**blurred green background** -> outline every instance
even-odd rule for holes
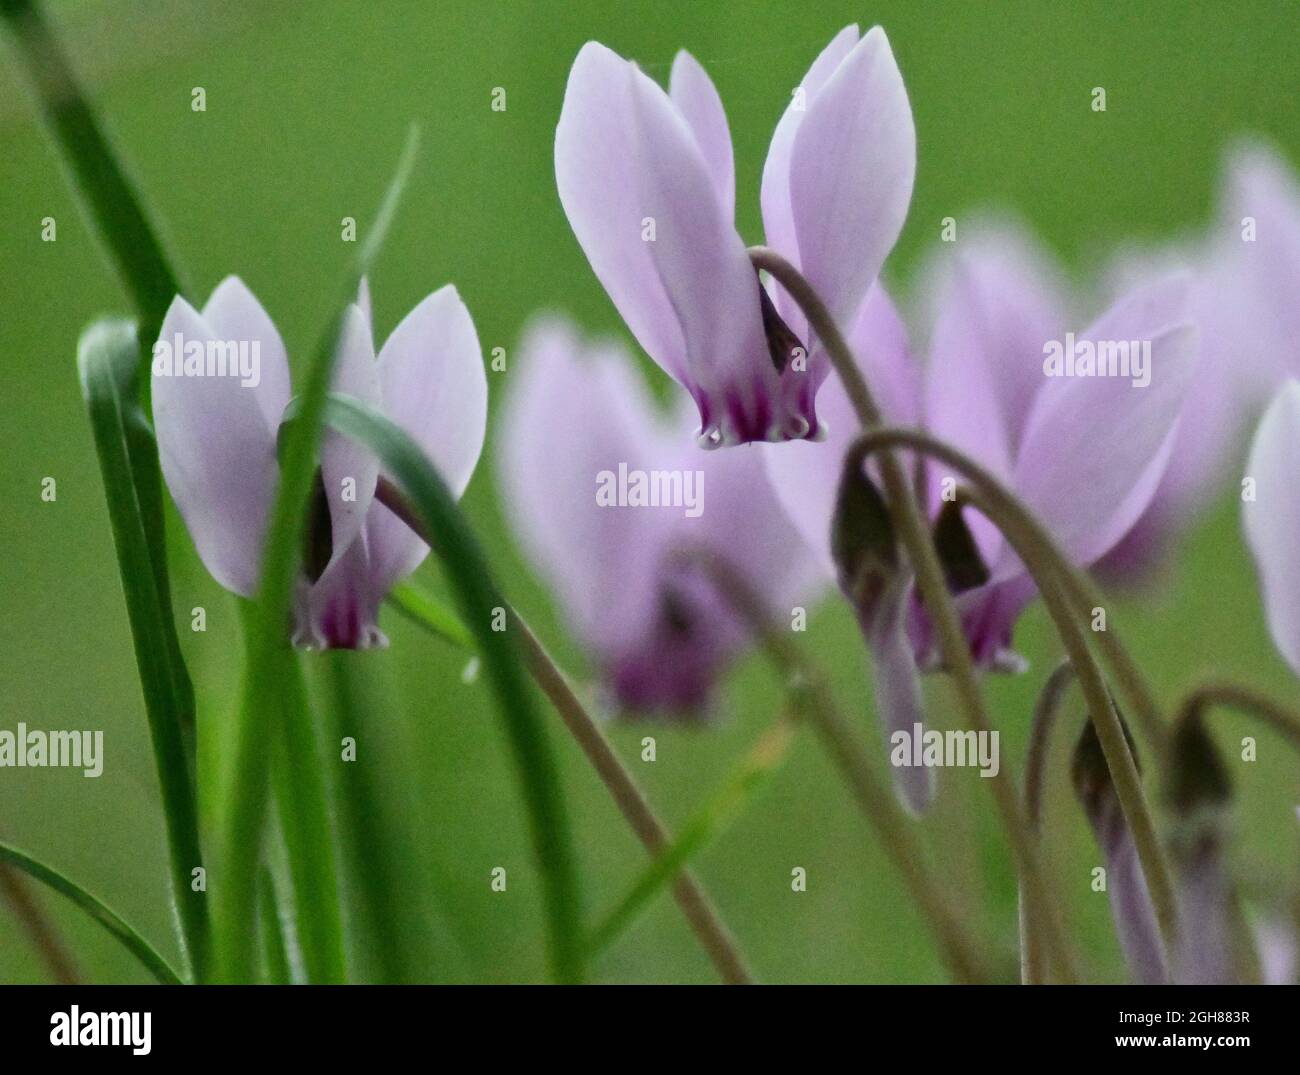
[[[1224,142],[1242,130],[1263,134],[1300,162],[1300,10],[1295,3],[765,2],[222,2],[66,2],[50,4],[74,59],[201,298],[227,273],[239,273],[264,301],[298,362],[317,336],[350,249],[339,241],[342,216],[367,224],[412,119],[425,131],[419,166],[371,280],[380,339],[417,300],[450,279],[467,299],[485,348],[513,348],[522,322],[539,307],[566,308],[590,329],[626,333],[575,242],[555,195],[551,147],[569,65],[583,41],[599,39],[664,80],[676,49],[691,49],[719,85],[736,145],[738,226],[749,242],[761,239],[757,187],[771,129],[808,63],[843,24],[886,27],[910,93],[920,146],[915,200],[886,278],[903,294],[945,216],[1004,206],[1026,217],[1083,283],[1119,240],[1170,238],[1209,219]],[[98,893],[172,958],[178,953],[168,902],[162,816],[102,492],[74,369],[75,340],[87,320],[127,304],[75,205],[8,55],[0,67],[0,345],[7,503],[0,522],[1,727],[103,728],[107,762],[97,781],[70,770],[0,770],[0,832]],[[428,897],[403,940],[432,980],[538,980],[545,971],[539,891],[512,770],[485,685],[461,683],[462,657],[385,611],[392,649],[368,659],[370,741],[384,760],[385,811],[411,829],[410,871],[426,879]],[[753,807],[698,861],[699,872],[764,981],[942,981],[943,972],[907,898],[814,740],[803,737]],[[1295,701],[1296,685],[1272,650],[1231,496],[1176,548],[1161,586],[1122,601],[1117,621],[1167,701],[1210,673],[1235,676]],[[667,821],[678,825],[719,781],[780,707],[769,671],[751,657],[730,678],[720,719],[706,731],[658,728],[658,761],[639,761],[641,728],[614,727],[612,739]],[[941,800],[923,828],[957,900],[1012,969],[1016,884],[983,780],[967,770],[943,774]],[[171,526],[170,549],[183,644],[198,691],[205,757],[228,725],[240,660],[234,604],[203,572],[182,528]],[[1105,902],[1087,883],[1097,854],[1065,782],[1066,748],[1082,719],[1077,702],[1052,766],[1048,854],[1090,977],[1123,977]],[[1264,736],[1254,765],[1227,754],[1239,784],[1240,865],[1274,892],[1297,871],[1296,766],[1280,741]],[[613,906],[646,858],[557,720],[552,726],[574,823],[588,916]],[[707,982],[714,976],[676,908],[666,895],[592,971],[600,981]],[[488,465],[481,465],[465,501],[507,590],[570,669],[583,661],[506,533]],[[988,683],[1006,762],[1020,772],[1029,708],[1059,649],[1038,606],[1016,635],[1032,671]],[[850,614],[829,599],[816,609],[806,641],[832,670],[842,699],[872,736],[864,655]],[[136,963],[60,900],[40,893],[90,980],[143,980]],[[0,908],[0,981],[42,981],[44,972],[7,910]],[[948,691],[931,681],[931,706],[940,725],[953,720]],[[209,631],[189,632],[189,609],[207,607]],[[508,868],[508,892],[489,891],[489,870]],[[1248,729],[1230,718],[1219,726],[1228,746]],[[808,869],[808,892],[791,892],[791,867]],[[1108,112],[1090,110],[1091,87],[1106,87]],[[42,477],[57,478],[57,502],[40,501]],[[40,241],[44,216],[57,218],[58,242]],[[494,412],[509,373],[489,375]],[[207,112],[190,111],[194,86],[206,88]],[[507,111],[489,109],[495,86],[507,89]],[[441,587],[430,563],[416,578]]]

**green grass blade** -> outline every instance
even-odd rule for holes
[[[435,551],[441,560],[461,613],[475,637],[502,714],[515,758],[545,892],[553,977],[563,982],[581,981],[583,964],[579,891],[569,825],[557,768],[544,725],[535,707],[515,645],[508,632],[493,630],[493,620],[506,605],[492,580],[486,559],[473,533],[438,474],[415,443],[388,419],[352,398],[332,394],[328,401],[326,421],[335,429],[372,449],[400,486],[430,534],[438,536]]]
[[[764,734],[725,782],[681,830],[673,843],[653,860],[625,897],[593,932],[587,944],[588,957],[592,958],[610,946],[637,918],[661,890],[668,886],[678,873],[736,817],[783,758],[793,733],[792,725],[783,719]]]
[[[335,316],[311,359],[299,397],[299,417],[284,440],[279,486],[268,524],[259,593],[247,630],[247,671],[234,737],[234,774],[225,811],[221,883],[215,896],[221,977],[227,981],[252,981],[256,970],[256,937],[248,925],[255,919],[256,885],[266,810],[268,750],[263,749],[260,732],[277,726],[290,737],[302,711],[281,691],[281,683],[298,675],[287,633],[310,483],[315,472],[322,417],[332,373],[342,313],[383,240],[401,194],[411,174],[418,145],[418,131],[413,127],[371,230],[345,280]],[[337,880],[333,881],[333,908],[316,909],[322,918],[314,935],[337,917]],[[317,967],[327,966],[335,951],[342,951],[341,935],[337,944],[331,936],[327,950],[310,958]],[[330,844],[319,832],[315,844],[323,853]],[[304,876],[307,864],[299,863],[294,876]],[[328,872],[336,879],[331,853]],[[329,893],[317,893],[314,898],[323,901]]]
[[[456,613],[408,581],[398,583],[388,595],[387,601],[404,616],[437,637],[460,649],[474,651],[475,645],[473,635]]]
[[[78,195],[93,226],[105,245],[130,295],[146,339],[153,339],[174,296],[184,290],[165,252],[156,226],[151,222],[133,182],[129,179],[81,88],[61,46],[37,0],[0,0],[0,15],[10,28],[15,52],[25,69],[42,113],[71,173],[73,191]]]
[[[79,341],[78,360],[82,391],[88,409],[104,487],[165,812],[172,886],[193,976],[200,981],[207,975],[210,931],[206,894],[191,890],[191,870],[202,866],[196,798],[183,734],[193,722],[192,694],[180,655],[160,547],[152,545],[147,522],[149,503],[140,498],[161,495],[147,480],[148,465],[140,459],[143,416],[129,391],[138,344],[133,324],[123,321],[100,321],[88,328]]]
[[[11,865],[63,895],[84,911],[122,944],[162,984],[179,985],[184,983],[180,977],[154,948],[119,916],[96,897],[57,871],[8,844],[0,842],[0,860]]]
[[[280,919],[275,883],[270,870],[264,866],[260,871],[258,884],[259,922],[262,941],[264,980],[270,984],[286,985],[292,983],[288,952]]]

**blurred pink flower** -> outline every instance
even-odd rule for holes
[[[699,568],[683,563],[682,552],[700,548],[722,558],[767,600],[773,613],[786,617],[814,578],[797,534],[772,496],[759,457],[752,451],[708,453],[683,435],[694,419],[685,400],[666,416],[655,406],[624,349],[611,343],[584,344],[568,321],[552,318],[536,321],[525,333],[504,406],[498,467],[507,516],[532,563],[549,582],[575,633],[593,658],[602,681],[619,705],[634,711],[672,711],[702,716],[723,666],[744,645],[749,631]],[[607,495],[615,482],[627,490],[621,475],[657,481],[661,491],[678,490],[676,497],[660,495],[658,505]]]
[[[159,348],[179,339],[200,348],[244,343],[259,349],[260,365],[255,384],[227,375],[173,375],[156,361],[152,385],[154,419],[163,475],[206,568],[225,589],[250,598],[257,589],[266,525],[278,483],[277,435],[291,392],[286,350],[271,319],[241,279],[231,276],[218,286],[200,313],[179,295],[169,308],[160,333]],[[397,326],[375,359],[368,296],[364,284],[358,301],[345,312],[332,388],[377,407],[420,444],[457,497],[463,492],[476,465],[485,433],[487,387],[475,328],[454,287],[448,285],[426,298]],[[387,643],[377,625],[378,605],[392,585],[416,569],[429,548],[373,496],[380,468],[370,452],[328,429],[322,437],[317,501],[320,543],[329,553],[318,565],[306,564],[298,582],[293,639],[297,645],[325,648],[364,648]]]
[[[1246,476],[1254,488],[1243,491],[1243,517],[1245,533],[1257,566],[1270,632],[1279,651],[1296,674],[1300,676],[1300,380],[1287,380],[1268,408],[1256,432],[1246,468]]]
[[[667,93],[631,63],[593,41],[581,49],[570,75],[554,147],[559,195],[579,242],[608,294],[644,350],[692,395],[699,412],[698,438],[707,447],[761,440],[817,438],[822,431],[813,401],[828,370],[827,360],[784,290],[763,288],[734,225],[734,166],[728,126],[718,93],[699,63],[685,51],[676,55]],[[915,173],[915,134],[908,99],[886,36],[877,26],[860,39],[855,25],[838,33],[813,63],[775,129],[762,178],[761,207],[768,244],[800,268],[840,322],[851,322],[903,227]]]

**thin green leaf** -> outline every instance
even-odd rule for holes
[[[0,842],[0,861],[4,861],[65,896],[85,912],[126,947],[161,984],[178,985],[183,984],[182,979],[153,947],[119,916],[93,895],[57,871],[9,844]]]
[[[458,648],[471,651],[476,648],[472,634],[456,613],[409,581],[397,584],[389,594],[387,599],[389,603],[406,617],[431,633]]]
[[[258,890],[259,902],[259,919],[262,941],[264,980],[270,984],[286,985],[292,982],[287,949],[280,920],[275,884],[270,870],[264,866],[259,872]]]
[[[161,549],[150,545],[147,498],[161,495],[151,484],[142,440],[143,418],[129,391],[138,344],[134,326],[127,321],[97,321],[82,334],[78,350],[79,372],[100,465],[166,817],[172,886],[193,976],[202,981],[208,970],[209,920],[205,894],[191,890],[191,870],[202,866],[195,791],[183,734],[193,723],[193,696],[181,658],[167,587]]]
[[[8,24],[18,57],[25,68],[42,113],[71,174],[71,187],[81,200],[91,224],[105,244],[132,299],[146,339],[154,338],[172,298],[184,290],[165,252],[158,232],[79,84],[70,63],[37,0],[0,0],[0,16]],[[136,359],[142,366],[146,360],[137,353]]]
[[[505,607],[478,542],[446,487],[419,447],[392,422],[357,400],[332,394],[327,401],[326,421],[339,432],[369,447],[399,484],[430,534],[438,536],[434,551],[440,556],[463,618],[472,631],[494,689],[512,747],[531,826],[535,852],[544,881],[552,968],[555,979],[564,982],[581,981],[583,963],[578,886],[569,824],[557,768],[545,728],[528,689],[516,645],[508,632],[492,629]]]
[[[302,740],[303,730],[295,727],[305,714],[293,696],[281,690],[282,684],[300,675],[286,637],[306,506],[315,468],[325,400],[331,379],[343,309],[353,300],[360,280],[381,245],[413,166],[420,138],[413,125],[394,176],[381,203],[371,230],[345,280],[336,314],[310,361],[299,400],[299,419],[284,439],[279,486],[268,525],[258,600],[247,631],[247,670],[234,739],[234,776],[225,813],[222,882],[216,897],[221,976],[228,981],[250,981],[256,971],[256,939],[248,927],[256,904],[256,881],[266,809],[268,753],[258,733],[278,727],[292,753],[294,740]],[[311,841],[324,861],[290,864],[295,877],[305,877],[311,870],[329,878],[327,890],[311,893],[314,928],[302,924],[304,957],[318,978],[331,979],[344,971],[337,963],[343,951],[336,871],[328,835],[319,831]],[[310,951],[310,936],[328,939],[323,950]]]
[[[768,730],[711,798],[698,810],[681,830],[673,843],[653,860],[625,897],[591,935],[587,947],[589,957],[593,958],[612,944],[636,919],[662,889],[739,814],[765,780],[783,759],[793,733],[793,726],[783,719]]]

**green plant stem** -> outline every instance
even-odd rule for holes
[[[569,683],[521,615],[508,606],[508,618],[515,628],[529,673],[550,702],[604,784],[624,818],[651,855],[660,859],[676,841],[656,816],[647,799]],[[754,979],[736,941],[695,876],[683,865],[673,877],[673,896],[722,980],[728,984],[751,984]],[[381,476],[375,496],[432,547],[431,536],[400,492]],[[402,612],[423,625],[421,610],[430,603],[403,594]],[[455,637],[459,632],[447,624],[443,615],[426,626],[438,637]]]
[[[24,872],[67,898],[98,923],[117,940],[162,984],[183,985],[180,977],[145,939],[99,899],[54,869],[9,844],[0,842],[0,861]]]
[[[990,732],[992,726],[977,679],[972,658],[933,544],[909,477],[892,451],[881,452],[880,469],[891,514],[915,572],[918,588],[935,626],[945,666],[954,683],[965,724],[978,734]],[[1028,910],[1034,929],[1042,933],[1045,947],[1063,983],[1073,981],[1074,974],[1064,934],[1056,918],[1055,905],[1019,801],[1013,773],[1004,765],[990,782],[1002,825],[1005,829],[1028,898]],[[881,426],[881,414],[845,340],[828,309],[802,274],[782,256],[762,246],[748,251],[753,265],[776,279],[799,305],[837,372],[865,431]]]
[[[812,724],[839,769],[867,821],[893,863],[935,939],[938,949],[954,980],[968,983],[988,980],[984,961],[932,874],[915,829],[892,792],[878,778],[845,717],[840,712],[824,675],[789,638],[774,627],[767,608],[745,578],[724,560],[701,547],[687,551],[682,558],[703,568],[726,601],[757,636],[767,657],[799,704],[796,710]]]
[[[1287,739],[1296,750],[1300,751],[1300,714],[1285,705],[1250,687],[1224,681],[1211,681],[1198,686],[1184,699],[1177,710],[1176,723],[1204,714],[1216,706],[1235,710],[1257,718]]]
[[[133,421],[142,420],[133,401],[124,400],[121,385],[131,380],[137,342],[133,324],[123,321],[99,321],[88,328],[79,341],[78,366],[101,472],[161,793],[168,844],[171,888],[194,981],[205,981],[209,970],[210,924],[206,893],[191,888],[191,871],[203,866],[196,795],[183,729],[193,720],[192,693],[180,658],[161,554],[151,549],[147,505],[141,502],[147,488],[131,431]]]
[[[287,950],[279,915],[279,908],[274,880],[270,870],[264,866],[259,872],[258,890],[259,918],[266,983],[281,985],[291,984],[292,980]]]
[[[552,974],[559,982],[578,982],[583,978],[585,955],[581,922],[581,899],[569,825],[558,769],[546,732],[526,685],[515,634],[495,627],[507,606],[493,580],[483,551],[448,490],[420,448],[401,429],[369,407],[347,396],[335,395],[329,398],[328,419],[332,427],[374,452],[414,509],[425,536],[438,539],[429,543],[442,563],[464,620],[472,630],[496,697],[516,764],[542,878],[549,935]]]
[[[0,0],[0,16],[9,26],[17,55],[26,71],[43,116],[71,174],[73,191],[78,195],[91,222],[109,252],[140,319],[142,339],[154,339],[171,300],[185,291],[165,250],[157,227],[149,218],[140,197],[81,88],[70,63],[37,0]]]
[[[1075,680],[1073,667],[1068,658],[1062,660],[1049,676],[1037,700],[1032,719],[1026,761],[1024,794],[1026,815],[1035,834],[1041,834],[1043,792],[1045,787],[1051,737],[1061,705],[1069,686]],[[1022,984],[1040,984],[1045,981],[1046,969],[1038,939],[1028,925],[1024,912],[1023,893],[1020,900],[1020,943]]]

